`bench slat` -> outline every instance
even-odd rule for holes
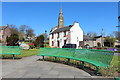
[[[93,65],[101,67],[108,67],[110,64],[112,60],[114,53],[113,51],[99,50],[85,49],[80,49],[66,48],[40,48],[40,50],[38,54],[38,56],[51,56],[55,57],[68,58],[76,60],[82,61],[93,64]]]
[[[0,52],[1,50],[0,54],[15,54],[16,55],[21,54],[21,47],[17,46],[0,46]]]

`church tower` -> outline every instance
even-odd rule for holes
[[[62,11],[62,8],[60,8],[60,11],[58,21],[58,28],[60,28],[64,27],[64,19]]]

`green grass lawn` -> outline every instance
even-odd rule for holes
[[[31,49],[29,50],[22,50],[22,54],[18,55],[18,56],[22,57],[26,57],[34,55],[37,55],[39,50],[40,49]]]
[[[113,56],[113,59],[112,59],[110,67],[106,68],[101,68],[100,71],[104,77],[105,76],[118,77],[118,75],[120,72],[120,56]]]
[[[118,64],[120,67],[120,56],[113,56],[112,63],[111,61],[111,66],[118,67]]]

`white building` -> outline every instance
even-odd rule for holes
[[[79,46],[79,42],[82,41],[83,41],[83,32],[81,28],[80,27],[78,22],[74,22],[73,25],[65,26],[64,25],[64,20],[62,12],[62,9],[60,9],[60,12],[58,20],[58,26],[54,27],[50,32],[49,41],[49,45],[54,48],[63,48],[61,47],[65,44],[76,44],[78,49]]]

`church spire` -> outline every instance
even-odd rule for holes
[[[58,21],[58,28],[60,28],[64,27],[64,19],[62,11],[62,8],[60,8],[60,11]]]
[[[62,8],[60,8],[60,12],[62,15]]]

